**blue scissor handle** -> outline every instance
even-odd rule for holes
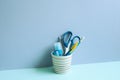
[[[78,36],[74,36],[72,40],[71,41],[71,45],[75,44],[74,43],[74,41],[77,37],[78,41],[78,44],[80,44],[80,37]]]
[[[65,54],[66,56],[72,53],[70,52],[75,49],[71,47],[75,46],[75,45],[78,41],[77,47],[80,43],[80,37],[78,36],[74,36],[71,41],[71,42],[70,46],[69,51]],[[77,38],[77,42],[75,41]]]
[[[70,31],[65,32],[62,36],[63,44],[65,47],[68,47],[70,40],[71,42],[72,32]]]

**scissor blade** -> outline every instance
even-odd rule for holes
[[[68,47],[65,48],[65,54],[64,55],[69,52],[70,48],[71,42],[69,42]]]

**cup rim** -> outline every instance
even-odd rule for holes
[[[57,58],[68,58],[72,57],[72,54],[65,56],[57,56],[53,55],[53,53],[54,51],[51,52],[52,57]]]

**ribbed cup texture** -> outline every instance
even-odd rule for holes
[[[72,55],[66,56],[56,56],[52,54],[51,53],[52,57],[52,60],[54,71],[59,74],[65,73],[71,70],[71,67]]]

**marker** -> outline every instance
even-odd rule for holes
[[[59,52],[59,56],[62,56],[63,54],[62,46],[60,42],[56,42],[54,45],[55,51],[57,50]]]
[[[54,54],[52,55],[59,56],[59,51],[57,50],[56,50],[52,53]]]

